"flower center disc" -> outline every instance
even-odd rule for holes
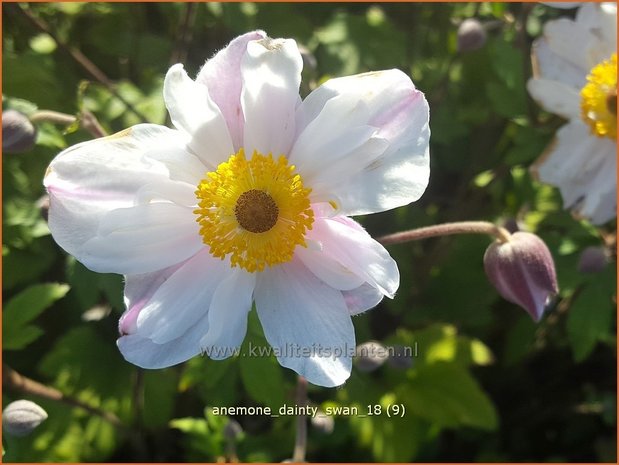
[[[235,210],[235,216],[239,224],[246,230],[253,233],[261,233],[266,232],[273,228],[277,221],[279,212],[277,205],[271,196],[265,192],[256,189],[252,189],[241,194],[236,203]]]
[[[617,124],[617,57],[614,53],[610,59],[602,62],[595,66],[587,77],[587,83],[581,90],[581,115],[583,120],[591,129],[596,136],[603,137],[607,137],[616,140],[617,134],[616,126]]]
[[[287,262],[293,258],[295,249],[298,245],[305,246],[305,232],[313,226],[313,214],[309,199],[310,189],[304,187],[301,177],[283,154],[276,161],[271,154],[265,156],[255,150],[250,161],[245,158],[244,149],[240,150],[225,162],[220,164],[215,171],[208,172],[196,188],[198,207],[195,211],[203,240],[212,255],[222,259],[229,255],[231,266],[239,266],[250,272],[263,271],[265,267]]]

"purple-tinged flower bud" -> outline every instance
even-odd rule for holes
[[[361,371],[366,372],[370,372],[375,370],[382,366],[389,357],[389,354],[386,348],[380,343],[373,341],[369,341],[357,346],[356,351],[356,358],[357,368]]]
[[[36,140],[36,128],[24,114],[14,110],[7,110],[2,112],[2,151],[8,153],[19,153],[28,151],[34,147]]]
[[[459,52],[470,52],[482,48],[486,42],[487,34],[483,25],[476,19],[472,18],[468,18],[463,21],[458,28],[457,35],[457,48]]]
[[[484,268],[490,281],[501,295],[507,300],[520,306],[526,310],[536,322],[540,320],[550,297],[558,292],[558,288],[553,258],[545,243],[536,235],[526,232],[515,232],[507,242],[496,241],[489,246],[484,255]]]
[[[33,402],[26,400],[20,400],[9,403],[2,412],[2,423],[4,431],[13,436],[19,437],[28,435],[48,417],[47,413],[38,405]]]
[[[604,270],[608,262],[608,258],[605,250],[603,247],[595,246],[587,246],[582,252],[579,259],[578,267],[578,271],[582,273],[598,273]]]

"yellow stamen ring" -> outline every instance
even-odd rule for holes
[[[591,72],[587,77],[587,84],[581,89],[581,115],[583,120],[591,129],[596,136],[603,137],[607,137],[616,140],[617,134],[617,57],[614,53],[610,59],[602,62],[594,67]]]
[[[305,232],[313,227],[313,214],[309,199],[310,189],[304,187],[301,177],[283,154],[275,161],[271,154],[265,156],[255,150],[250,160],[246,159],[242,148],[225,162],[220,164],[215,171],[209,172],[199,184],[196,191],[199,206],[195,211],[204,243],[208,245],[211,254],[222,259],[229,255],[232,266],[239,266],[250,272],[261,271],[266,267],[290,261],[297,245],[305,246]]]

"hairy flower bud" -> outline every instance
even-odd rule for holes
[[[489,246],[484,255],[484,268],[490,281],[501,295],[507,300],[520,306],[526,310],[535,321],[539,321],[550,297],[558,292],[558,288],[553,258],[545,243],[536,235],[526,232],[515,232],[507,242],[496,241]]]
[[[605,268],[608,262],[608,258],[604,248],[597,246],[589,246],[583,250],[579,258],[578,271],[582,273],[599,273]]]
[[[7,110],[2,113],[2,148],[3,152],[12,153],[18,153],[28,151],[34,147],[36,140],[36,128],[24,114],[14,110]]]
[[[47,413],[38,405],[33,402],[26,400],[20,400],[9,403],[2,413],[2,422],[4,431],[13,436],[19,437],[28,435],[48,417]]]
[[[389,354],[386,348],[380,343],[373,341],[369,341],[357,346],[356,351],[356,358],[357,368],[361,371],[366,372],[370,372],[375,370],[382,366],[389,357]]]
[[[458,28],[457,35],[457,48],[459,52],[468,52],[480,49],[485,45],[487,36],[485,28],[477,19],[470,18],[463,21]]]

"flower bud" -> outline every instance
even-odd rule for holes
[[[401,345],[394,345],[390,347],[389,353],[389,357],[388,362],[391,367],[401,370],[405,370],[412,367],[413,364],[412,351],[410,347],[405,347]]]
[[[49,214],[50,202],[49,195],[45,194],[39,198],[36,203],[36,205],[39,209],[42,218],[43,218],[47,223]]]
[[[243,429],[239,423],[235,420],[230,417],[228,423],[224,426],[223,431],[223,435],[228,439],[233,440],[237,439],[238,436],[243,433]]]
[[[8,153],[15,153],[26,152],[34,147],[36,140],[36,129],[27,117],[18,111],[12,110],[7,110],[2,112],[2,151]]]
[[[485,45],[487,36],[484,26],[476,19],[472,18],[468,18],[463,21],[458,28],[457,35],[457,50],[460,52],[469,52],[480,49]]]
[[[578,271],[582,273],[599,273],[605,268],[608,262],[608,258],[603,247],[595,246],[589,246],[583,250],[580,256],[578,266]]]
[[[39,406],[33,402],[26,400],[18,400],[7,405],[3,411],[2,416],[2,422],[4,431],[13,436],[19,437],[28,435],[48,417],[47,413]]]
[[[388,359],[389,355],[387,349],[380,343],[373,341],[369,341],[357,346],[356,351],[356,359],[357,367],[360,371],[369,372],[376,370]]]
[[[539,237],[531,233],[523,232],[515,232],[507,242],[496,241],[489,246],[484,255],[484,268],[490,281],[501,295],[507,300],[524,308],[536,322],[540,320],[550,297],[558,292],[558,288],[554,264],[551,254],[546,245]]]
[[[323,411],[319,410],[317,414],[311,417],[311,425],[318,431],[324,434],[331,434],[334,429],[334,420],[332,416],[326,415]]]

